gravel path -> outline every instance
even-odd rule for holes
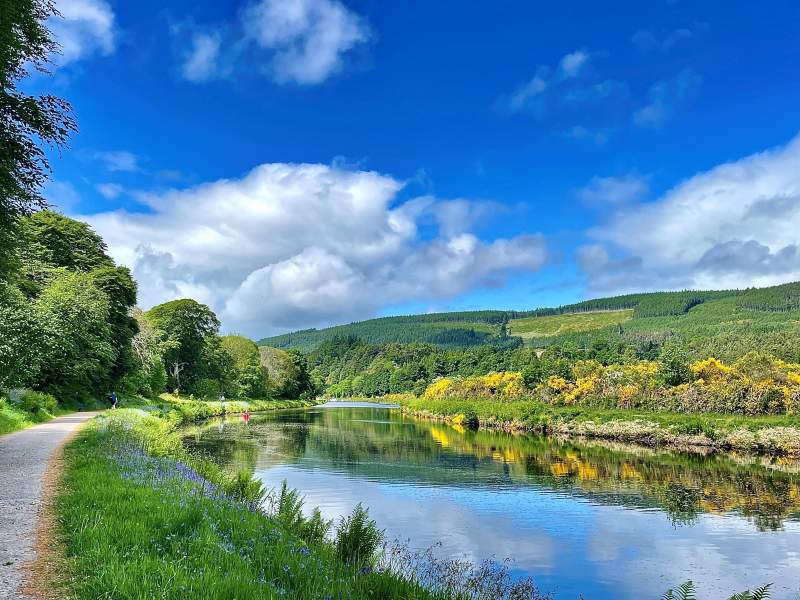
[[[98,413],[82,412],[67,415],[22,431],[0,436],[0,600],[22,600],[26,598],[17,591],[24,577],[23,565],[35,557],[34,547],[37,517],[42,497],[43,479],[50,456],[84,423]]]

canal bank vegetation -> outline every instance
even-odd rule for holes
[[[312,375],[331,397],[369,397],[398,402],[416,414],[465,419],[467,424],[602,437],[649,444],[662,443],[744,449],[751,451],[800,454],[800,365],[761,351],[744,351],[738,359],[726,362],[713,357],[692,360],[684,345],[673,339],[645,351],[639,346],[598,342],[584,349],[569,345],[542,349],[518,348],[507,350],[486,347],[455,350],[423,345],[370,345],[350,337],[328,341],[307,356]]]
[[[383,534],[369,518],[367,510],[359,506],[347,517],[336,523],[326,521],[317,510],[304,517],[300,495],[284,487],[280,490],[266,490],[247,473],[225,474],[218,466],[186,452],[171,419],[134,409],[122,410],[99,417],[65,449],[65,474],[56,507],[60,516],[58,538],[65,552],[67,571],[63,590],[76,599],[104,597],[111,593],[118,598],[345,598],[518,599],[539,600],[545,598],[529,580],[514,582],[503,565],[466,566],[456,561],[440,561],[385,542]]]

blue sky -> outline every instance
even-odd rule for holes
[[[190,294],[214,306],[226,327],[257,335],[399,312],[495,307],[527,308],[634,290],[757,285],[800,279],[800,77],[800,5],[796,2],[673,1],[623,2],[377,2],[330,0],[243,0],[235,2],[117,2],[110,0],[59,0],[62,19],[51,24],[64,49],[53,77],[31,80],[31,89],[54,91],[73,102],[80,129],[69,150],[57,158],[48,196],[63,212],[90,222],[109,242],[111,253],[135,271],[143,306]]]

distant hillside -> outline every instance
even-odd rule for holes
[[[727,354],[736,355],[750,343],[779,356],[800,352],[800,282],[765,288],[742,290],[655,292],[594,299],[569,305],[525,311],[501,311],[493,310],[386,317],[317,330],[311,329],[263,339],[258,344],[282,348],[296,348],[309,352],[327,340],[340,336],[354,336],[370,343],[428,343],[444,347],[464,347],[482,345],[512,346],[522,344],[539,347],[568,342],[584,347],[597,338],[659,343],[673,336],[683,338],[694,351],[723,356]]]

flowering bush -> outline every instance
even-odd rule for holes
[[[712,357],[689,364],[686,369],[694,380],[674,385],[666,383],[662,363],[655,361],[643,360],[605,366],[594,360],[581,360],[574,363],[566,376],[551,375],[531,389],[525,387],[522,373],[516,372],[497,372],[486,375],[459,379],[441,378],[429,386],[424,393],[426,399],[461,398],[476,398],[512,400],[534,395],[549,404],[678,412],[713,412],[755,415],[764,414],[800,414],[800,364],[788,363],[764,353],[751,352],[730,365]]]

